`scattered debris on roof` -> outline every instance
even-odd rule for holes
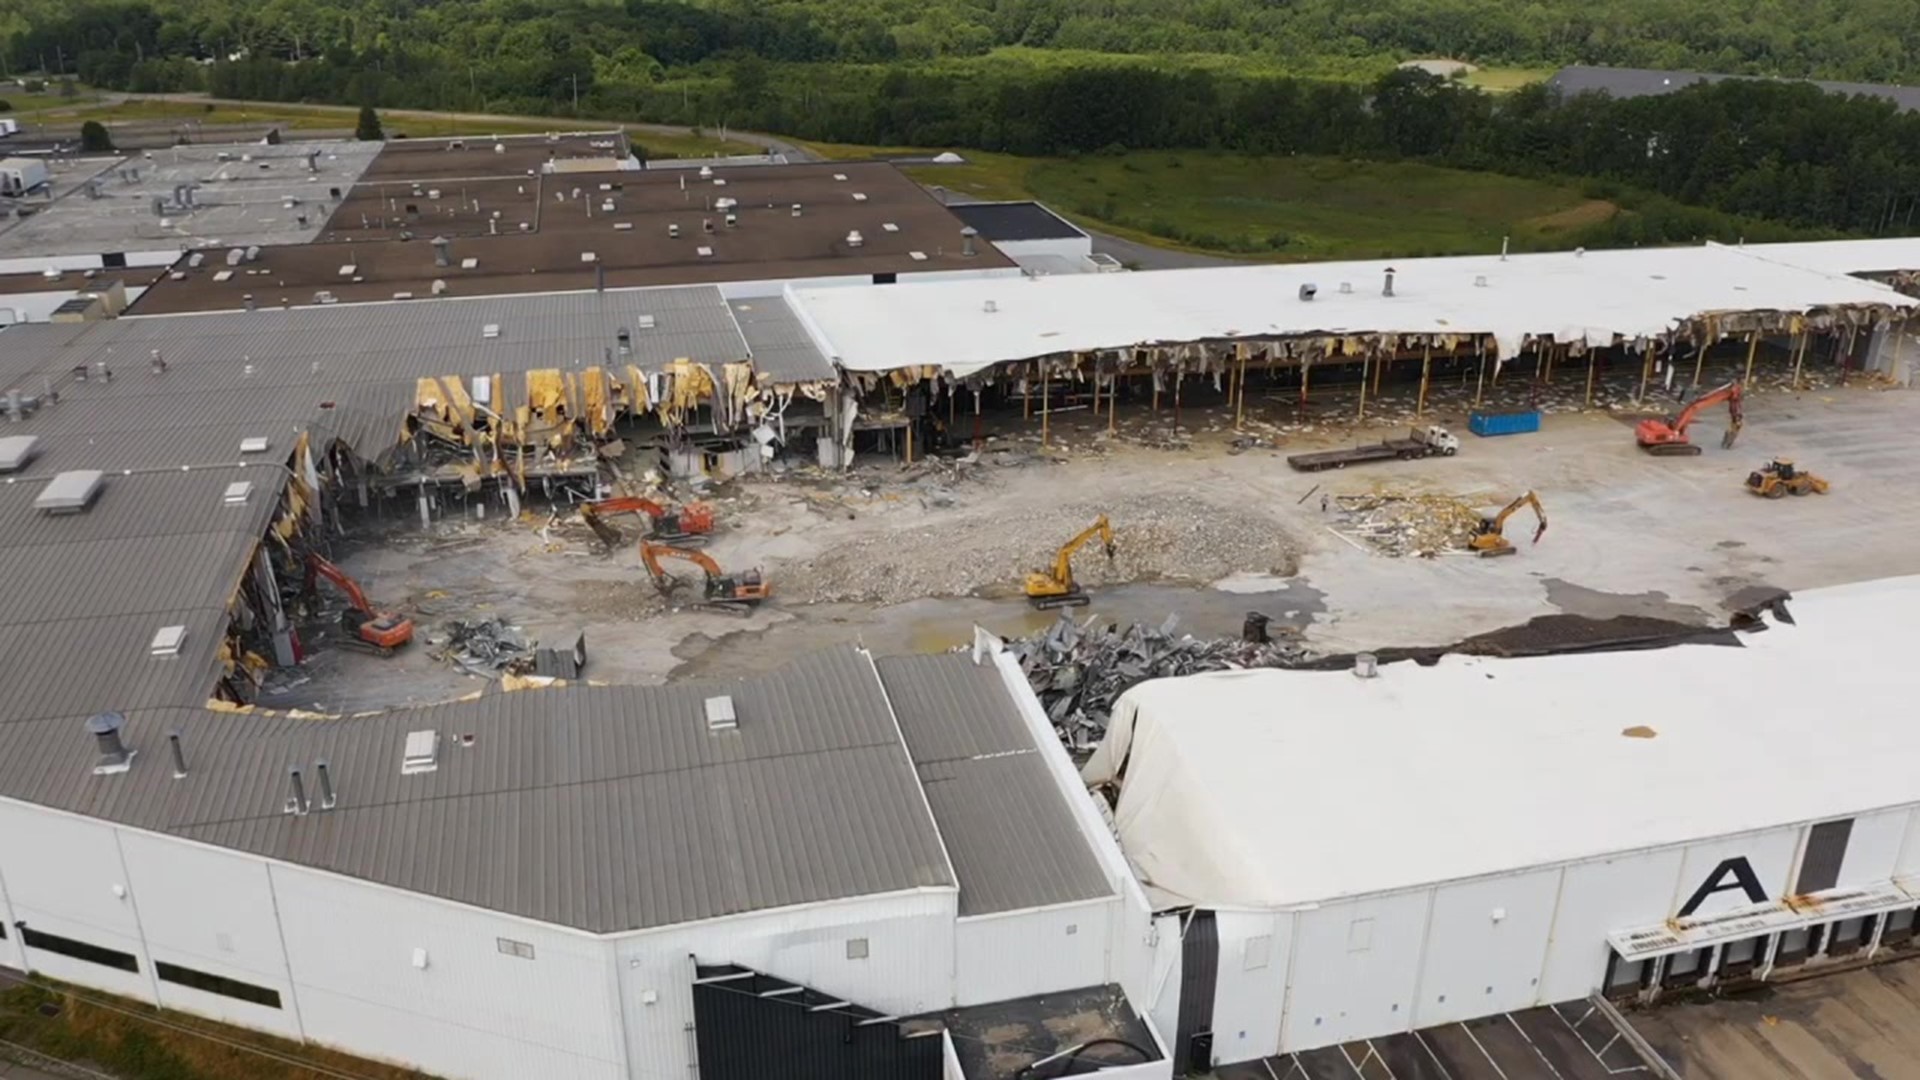
[[[1098,615],[1078,624],[1066,611],[1047,631],[1008,643],[1065,747],[1077,758],[1084,758],[1099,744],[1107,729],[1113,704],[1125,691],[1148,679],[1236,669],[1292,666],[1309,658],[1305,647],[1289,641],[1265,640],[1267,620],[1251,613],[1243,639],[1200,639],[1174,633],[1179,618],[1172,614],[1157,628],[1136,623],[1122,629],[1115,624],[1095,627]]]

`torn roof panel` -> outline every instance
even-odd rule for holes
[[[1703,247],[1323,263],[905,284],[886,289],[789,288],[789,294],[824,353],[849,371],[878,371],[935,363],[962,377],[997,364],[1055,354],[1208,340],[1370,334],[1486,334],[1498,340],[1501,356],[1515,356],[1529,335],[1599,344],[1659,336],[1691,317],[1719,311],[1796,311],[1854,304],[1912,307],[1917,303],[1885,287],[1824,269],[1795,266],[1716,244]],[[1396,269],[1392,296],[1383,295],[1386,270]],[[1316,286],[1313,300],[1298,298],[1306,284]]]

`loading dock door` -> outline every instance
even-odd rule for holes
[[[1174,1055],[1177,1063],[1181,1063],[1186,1071],[1205,1072],[1211,1070],[1212,1024],[1218,969],[1219,941],[1213,911],[1196,910],[1191,913],[1182,940],[1182,981]]]

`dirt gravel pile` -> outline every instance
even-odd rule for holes
[[[777,588],[785,601],[897,603],[930,596],[1004,596],[1017,591],[1026,572],[1050,565],[1058,547],[1106,512],[1113,526],[1116,554],[1107,560],[1096,538],[1080,550],[1073,562],[1074,576],[1087,587],[1156,580],[1207,583],[1240,571],[1288,576],[1296,571],[1300,545],[1271,521],[1250,512],[1229,510],[1197,498],[1161,495],[1095,503],[1075,503],[1016,513],[945,514],[923,525],[880,531],[843,543],[814,557],[780,565]]]

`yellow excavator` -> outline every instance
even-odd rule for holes
[[[1071,563],[1074,554],[1096,536],[1102,541],[1106,557],[1111,560],[1115,554],[1114,538],[1107,516],[1102,513],[1092,525],[1075,536],[1058,550],[1051,568],[1030,572],[1025,578],[1024,591],[1031,604],[1038,609],[1045,610],[1088,604],[1089,598],[1073,577]]]
[[[1538,520],[1531,542],[1536,544],[1547,529],[1548,522],[1543,508],[1535,493],[1530,490],[1511,502],[1494,517],[1483,518],[1477,530],[1469,541],[1469,548],[1482,557],[1495,557],[1514,554],[1517,548],[1503,535],[1504,525],[1511,516],[1524,506],[1531,506]]]

